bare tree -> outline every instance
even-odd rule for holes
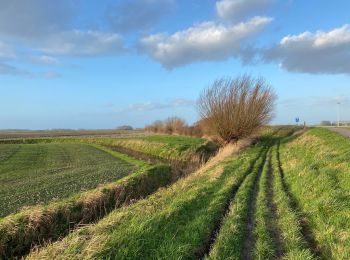
[[[162,121],[158,120],[155,121],[151,124],[146,126],[145,129],[147,131],[156,133],[160,133],[164,131],[164,123]]]
[[[262,126],[268,123],[272,118],[274,106],[275,96],[274,92],[264,79],[254,77],[247,75],[236,78],[224,78],[216,80],[211,86],[203,91],[200,96],[198,102],[198,109],[203,121],[210,132],[214,133],[225,142],[229,142],[236,141],[242,138],[249,136],[255,132]]]
[[[170,117],[165,121],[164,126],[165,124],[165,132],[169,134],[177,133],[178,134],[182,134],[182,131],[183,133],[185,127],[187,126],[185,121],[182,119],[178,117]]]

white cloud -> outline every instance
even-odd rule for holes
[[[108,55],[119,54],[125,51],[122,41],[121,37],[117,34],[113,33],[109,33],[97,31],[80,31],[76,30],[74,31],[62,32],[49,36],[39,49],[41,51],[48,54],[80,56]]]
[[[350,74],[350,25],[345,25],[327,32],[322,31],[318,31],[315,33],[305,32],[298,35],[290,35],[283,38],[280,43],[268,49],[264,52],[263,57],[266,61],[274,61],[279,62],[282,68],[288,71],[310,73],[323,73],[334,74],[341,73]]]
[[[272,18],[266,17],[255,17],[244,23],[240,23],[236,25],[227,27],[222,25],[211,22],[205,22],[195,26],[191,27],[186,30],[177,32],[171,35],[163,34],[155,34],[141,39],[140,44],[140,50],[159,62],[166,68],[172,68],[199,61],[222,60],[226,59],[231,56],[240,55],[241,45],[243,41],[259,32],[268,24],[272,21]]]
[[[218,16],[221,18],[232,21],[239,21],[243,19],[252,14],[255,14],[262,11],[265,8],[274,2],[276,1],[274,0],[221,0],[216,2],[216,8]]]

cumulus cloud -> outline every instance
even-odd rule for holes
[[[118,54],[125,51],[122,40],[121,36],[117,34],[113,33],[109,33],[97,31],[80,31],[76,30],[74,31],[70,31],[58,33],[50,36],[42,43],[43,47],[39,48],[42,52],[50,54],[63,55],[81,56],[108,55]]]
[[[306,32],[296,35],[289,35],[285,37],[277,44],[264,51],[263,56],[263,60],[268,61],[279,62],[282,68],[288,71],[294,72],[315,73],[315,74],[322,73],[335,74],[339,73],[350,74],[350,26],[348,24],[327,32],[321,31],[317,31],[316,33]]]
[[[169,108],[184,107],[189,107],[194,105],[196,101],[186,99],[178,98],[174,99],[172,99],[167,102],[163,103],[157,102],[152,102],[150,101],[142,103],[138,103],[129,105],[129,111],[139,111],[139,112],[156,110]]]
[[[116,4],[109,6],[106,13],[107,18],[111,26],[115,31],[119,32],[123,32],[136,31],[148,29],[152,27],[159,19],[167,14],[174,8],[175,4],[175,0],[131,0],[127,1],[121,1]]]
[[[267,7],[276,0],[220,0],[216,2],[216,7],[217,13],[220,18],[232,21],[239,21],[246,18],[248,15],[256,14]]]
[[[243,41],[256,34],[261,31],[264,27],[272,21],[272,18],[266,17],[254,17],[246,22],[237,24],[232,26],[226,26],[210,22],[205,22],[189,28],[186,30],[177,32],[171,35],[163,34],[157,34],[142,38],[139,44],[139,49],[160,63],[165,67],[170,69],[187,64],[199,61],[224,60],[231,56],[240,55],[241,45]]]

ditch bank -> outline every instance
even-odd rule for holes
[[[0,220],[0,259],[5,259],[20,258],[29,253],[31,249],[44,245],[50,242],[56,241],[62,238],[78,227],[96,222],[115,209],[128,205],[153,193],[162,187],[166,187],[181,178],[196,170],[212,156],[216,153],[217,149],[209,149],[206,147],[199,147],[200,151],[192,156],[188,161],[167,160],[159,157],[153,156],[124,147],[103,145],[107,148],[130,156],[136,159],[145,161],[154,165],[128,176],[116,182],[104,185],[92,190],[77,195],[67,199],[51,203],[45,206],[32,206],[25,209],[18,213],[6,217]]]
[[[0,259],[6,259],[20,257],[28,253],[31,248],[60,239],[79,226],[96,222],[114,209],[127,205],[135,201],[146,197],[160,188],[171,184],[172,180],[172,175],[170,167],[166,165],[157,165],[151,167],[143,172],[133,174],[119,181],[99,187],[94,190],[85,192],[69,199],[58,202],[52,203],[46,206],[39,206],[29,207],[16,214],[8,216],[0,220]]]

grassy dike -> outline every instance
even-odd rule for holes
[[[173,179],[170,167],[165,165],[158,165],[152,166],[144,162],[136,160],[123,154],[95,145],[95,147],[103,150],[138,167],[136,172],[115,182],[103,185],[95,189],[72,196],[44,206],[36,206],[30,207],[16,214],[11,215],[0,220],[0,257],[5,259],[26,254],[32,246],[49,240],[53,241],[64,236],[78,225],[84,225],[98,220],[114,209],[130,203],[134,201],[145,197],[160,188],[170,184]]]
[[[215,240],[215,242],[210,249],[209,253],[206,257],[206,259],[238,259],[243,258],[243,254],[248,234],[252,230],[248,230],[247,224],[249,221],[249,215],[252,213],[254,201],[253,193],[256,190],[262,169],[265,163],[266,149],[263,152],[263,156],[259,156],[256,162],[253,166],[251,172],[244,181],[238,190],[233,200],[230,205],[229,210],[225,217]]]
[[[350,174],[350,140],[343,137],[326,129],[315,128],[291,142],[281,146],[281,159],[284,170],[285,180],[298,205],[305,216],[308,227],[316,242],[317,250],[321,252],[322,257],[326,259],[350,259]]]
[[[226,203],[232,198],[233,194],[250,174],[251,164],[257,160],[257,156],[264,145],[259,144],[236,157],[231,157],[209,168],[202,169],[178,181],[170,187],[161,190],[147,198],[127,207],[116,210],[103,219],[95,225],[82,228],[72,233],[62,240],[30,254],[28,259],[52,258],[73,259],[93,258],[98,259],[165,259],[172,259],[195,258],[201,257],[212,237],[211,236],[217,225],[221,220],[225,210]]]
[[[302,232],[300,220],[300,216],[294,207],[290,197],[285,188],[283,177],[283,170],[280,161],[278,140],[281,138],[276,138],[273,145],[260,158],[251,175],[248,176],[240,187],[231,203],[229,211],[224,218],[224,220],[207,258],[208,259],[308,259],[317,259],[310,248],[307,240]]]

